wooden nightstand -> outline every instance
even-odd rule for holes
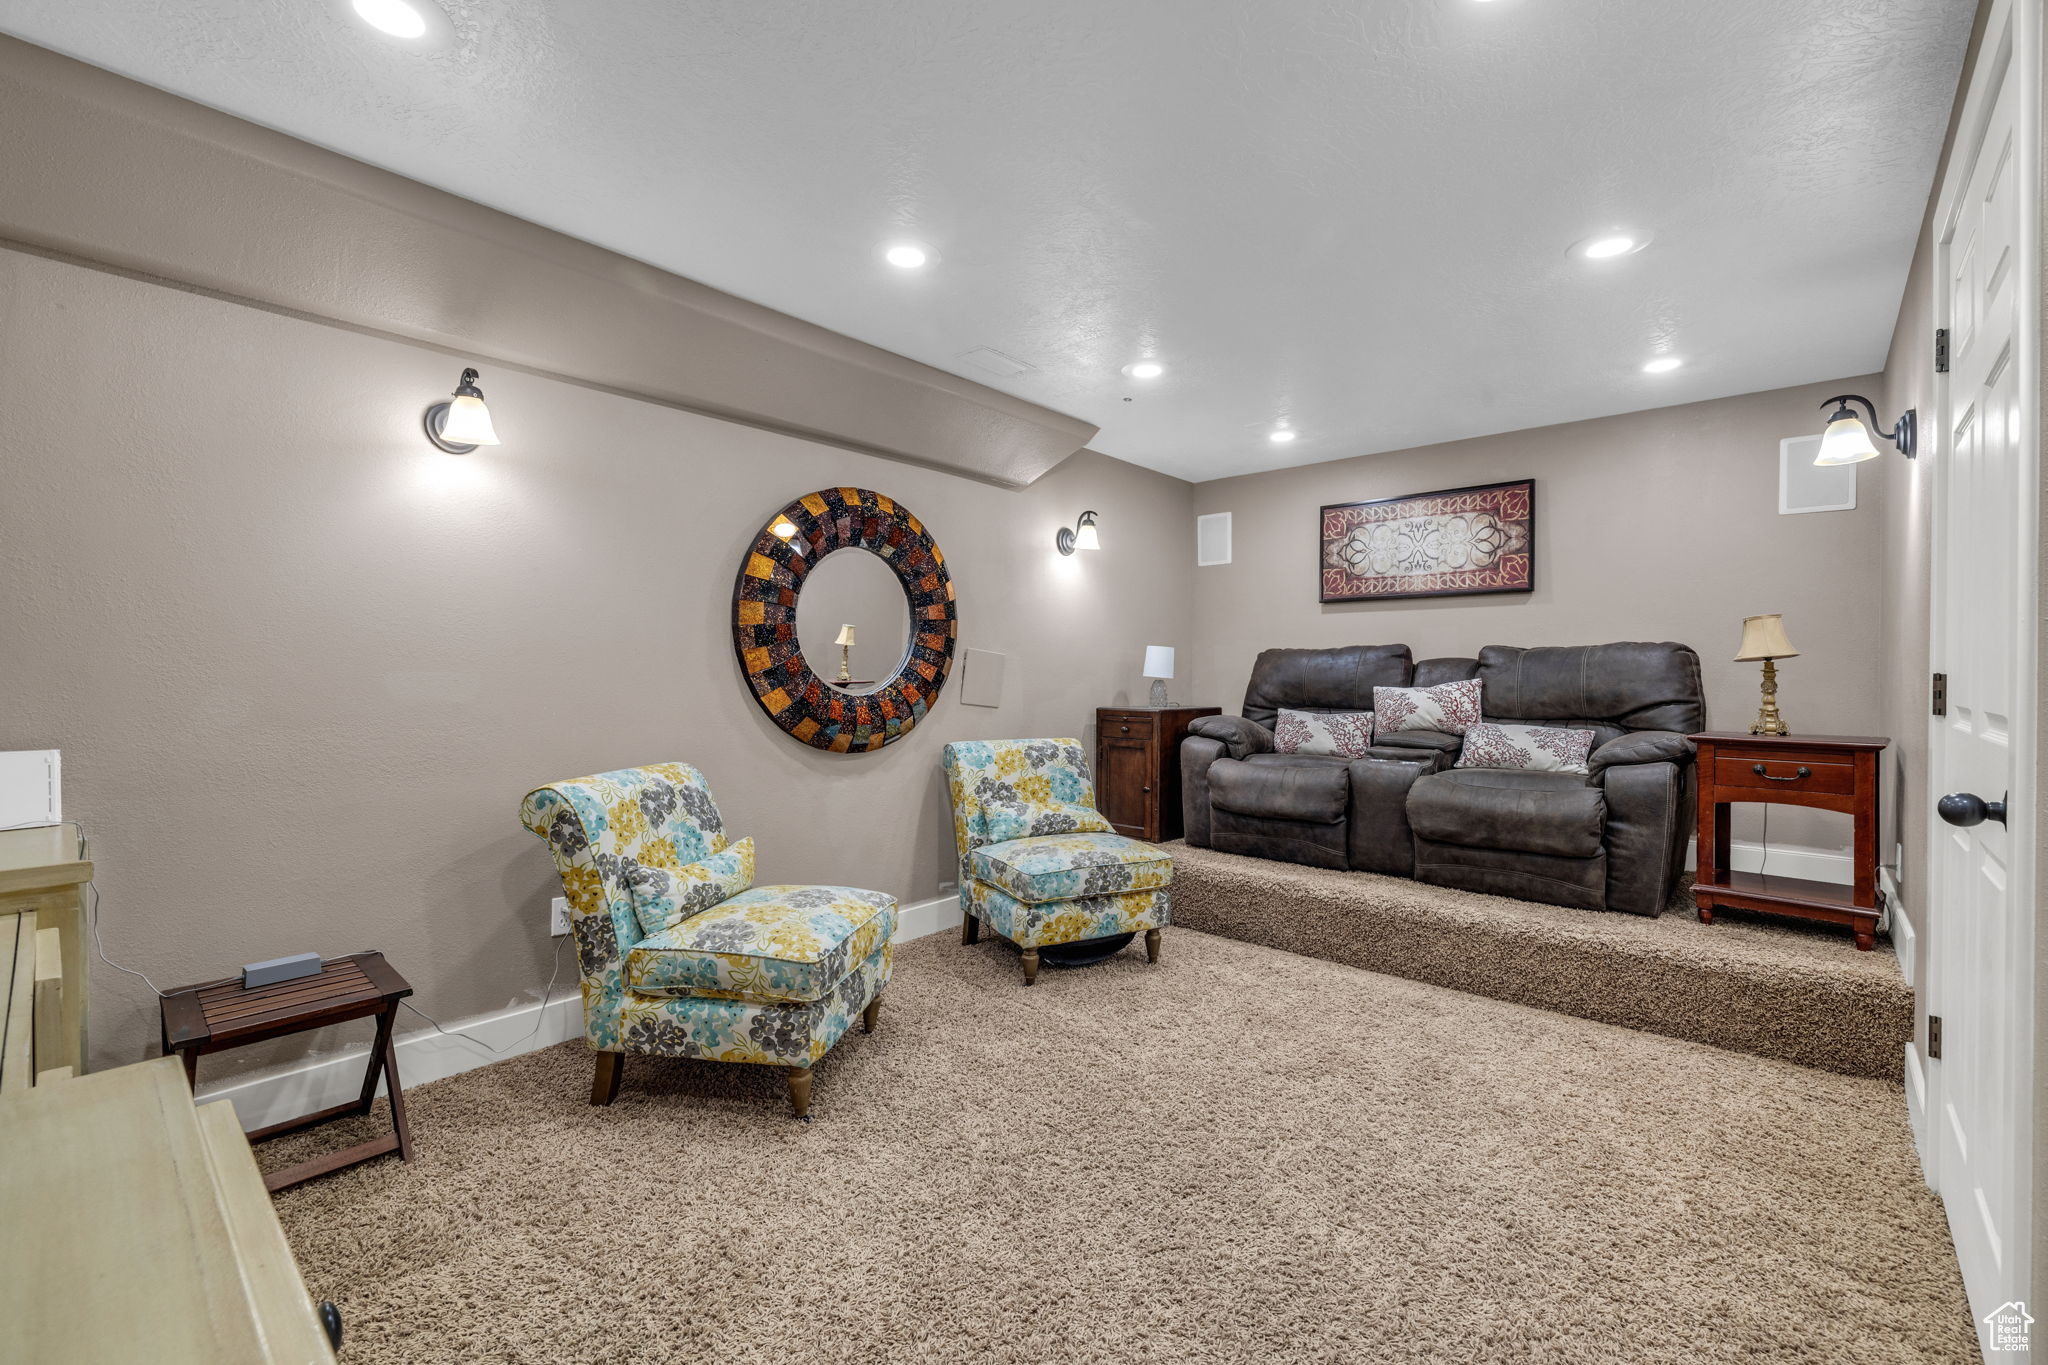
[[[1103,708],[1097,711],[1098,749],[1095,775],[1098,807],[1119,834],[1151,842],[1161,842],[1182,836],[1180,745],[1192,719],[1220,713],[1220,707],[1158,707]]]
[[[1710,924],[1715,905],[1807,918],[1851,927],[1858,950],[1870,950],[1883,905],[1877,882],[1879,799],[1877,754],[1889,744],[1888,738],[1816,735],[1760,736],[1737,732],[1706,732],[1690,736],[1698,748],[1698,841],[1694,894],[1699,918]],[[1854,817],[1853,886],[1730,869],[1729,805],[1738,801],[1805,806],[1848,813]]]

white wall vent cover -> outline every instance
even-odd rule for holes
[[[1232,513],[1227,512],[1197,516],[1197,566],[1225,565],[1232,562]]]
[[[1780,444],[1780,513],[1789,515],[1854,509],[1856,505],[1857,479],[1855,465],[1815,466],[1812,462],[1820,447],[1821,436],[1814,435],[1783,439]]]
[[[62,821],[60,752],[55,750],[0,752],[0,829],[58,824]]]
[[[961,353],[960,359],[986,372],[1002,378],[1012,378],[1036,371],[1036,367],[993,348],[983,346]]]

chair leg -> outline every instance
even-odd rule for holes
[[[878,1020],[882,1002],[882,998],[879,994],[863,1009],[862,1020],[863,1031],[870,1034],[874,1032]]]
[[[980,931],[980,924],[978,919],[971,911],[964,915],[961,933],[961,944],[966,945],[974,945],[979,941]]]
[[[786,1069],[786,1081],[793,1114],[800,1121],[809,1122],[809,1113],[812,1073],[810,1067],[791,1067]]]
[[[1161,931],[1157,928],[1146,930],[1144,938],[1148,963],[1156,964],[1160,958]]]
[[[615,1100],[620,1088],[623,1072],[624,1054],[619,1052],[602,1051],[595,1053],[596,1067],[590,1102],[594,1106],[608,1106]]]
[[[1036,947],[1027,947],[1022,950],[1022,961],[1025,983],[1028,986],[1034,985],[1040,968],[1040,954]]]

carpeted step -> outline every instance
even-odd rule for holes
[[[1357,872],[1334,871],[1174,844],[1173,922],[1184,927],[1543,1009],[1852,1075],[1898,1080],[1903,1075],[1903,1047],[1912,1035],[1913,1000],[1887,940],[1870,952],[1857,952],[1849,934],[1718,910],[1714,926],[1699,924],[1689,900],[1656,919],[1543,905]]]

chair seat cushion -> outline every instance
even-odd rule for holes
[[[1003,890],[1022,903],[1039,904],[1162,887],[1171,883],[1173,870],[1171,856],[1158,846],[1115,834],[1088,833],[1035,836],[987,845],[974,850],[971,859],[973,877]]]
[[[770,1003],[819,1001],[894,934],[897,901],[886,893],[838,886],[758,886],[641,941],[626,954],[626,982],[631,990],[649,995],[687,995]]]
[[[1406,804],[1409,821],[1417,837],[1446,844],[1588,859],[1601,853],[1606,811],[1604,792],[1585,775],[1561,772],[1459,768],[1422,777],[1411,786]]]
[[[1208,779],[1212,805],[1241,815],[1323,824],[1341,823],[1348,810],[1349,776],[1347,759],[1306,755],[1264,754],[1244,760],[1219,759],[1211,766]]]

